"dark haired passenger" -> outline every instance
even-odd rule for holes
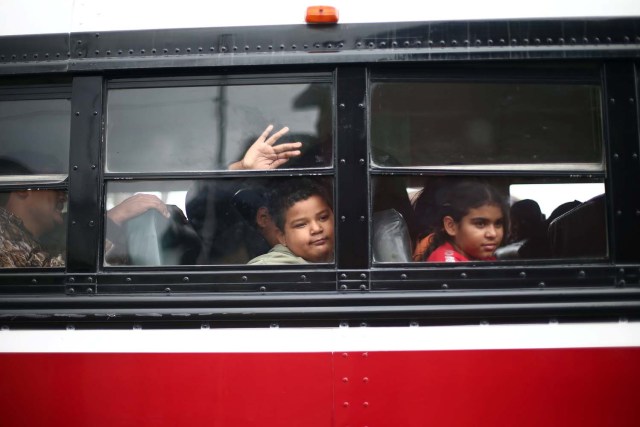
[[[332,262],[334,258],[334,218],[330,200],[323,187],[309,179],[296,179],[280,183],[273,192],[273,196],[270,202],[269,211],[279,231],[278,242],[270,251],[251,260],[248,264],[259,265],[276,265]]]
[[[474,181],[465,181],[456,183],[442,195],[438,203],[438,211],[439,225],[427,249],[426,254],[428,262],[461,262],[495,260],[495,251],[501,244],[506,233],[505,229],[508,223],[508,207],[503,197],[495,188],[488,184]]]

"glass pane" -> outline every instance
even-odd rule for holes
[[[258,85],[127,89],[111,90],[108,97],[107,156],[107,171],[112,172],[156,172],[224,170],[232,163],[241,160],[249,147],[271,123],[275,131],[287,126],[291,129],[275,143],[302,142],[301,155],[281,167],[317,167],[330,166],[332,161],[332,129],[331,84],[282,84],[277,85]]]
[[[460,168],[484,165],[502,169],[519,165],[523,168],[577,170],[603,170],[602,118],[600,87],[591,85],[501,83],[458,83],[396,82],[373,84],[371,100],[371,139],[373,164],[380,166],[435,167],[449,166]]]
[[[457,177],[403,177],[381,176],[373,180],[373,256],[375,262],[458,262],[491,260],[530,259],[605,258],[608,253],[604,181],[578,182],[547,178],[494,178],[486,180]]]
[[[333,181],[327,178],[296,178],[248,179],[221,179],[173,181],[108,182],[107,189],[106,265],[220,265],[237,264],[274,265],[295,265],[333,262],[334,244],[333,227]]]
[[[65,266],[66,240],[67,196],[66,191],[54,190],[28,190],[24,189],[0,193],[0,268],[48,267],[61,267]]]
[[[70,99],[49,99],[40,100],[0,101],[0,174],[7,180],[10,175],[19,180],[17,176],[34,175],[62,175],[57,178],[62,181],[68,172],[68,167],[70,132]]]

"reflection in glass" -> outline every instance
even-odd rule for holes
[[[269,207],[272,196],[289,182],[303,183],[309,180],[326,192],[328,200],[332,200],[332,182],[327,178],[274,178],[266,179],[248,178],[166,181],[118,181],[108,182],[106,199],[107,213],[106,232],[107,248],[104,265],[213,265],[246,264],[251,260],[270,251],[280,241],[276,220],[271,217]],[[126,204],[131,208],[141,194],[157,197],[168,209],[166,216],[156,204],[149,209],[129,209],[138,212],[123,221],[113,221],[113,213]],[[319,246],[318,238],[309,241]]]
[[[373,250],[374,262],[387,262],[426,261],[436,249],[446,242],[450,245],[450,262],[478,260],[597,258],[606,258],[608,253],[604,183],[601,179],[588,182],[574,182],[552,178],[493,178],[484,180],[462,177],[418,177],[376,176],[373,182]],[[491,212],[482,210],[488,205],[500,208],[495,210],[503,219],[501,236],[489,240],[486,233],[478,234],[478,246],[484,245],[491,253],[480,256],[462,247],[469,242],[456,240],[456,232],[462,232],[470,240],[467,227],[475,223],[463,221],[470,212],[486,220],[482,225],[488,229],[491,224]],[[444,216],[453,217],[455,225],[454,230],[448,230]],[[438,262],[448,262],[443,257]]]
[[[31,190],[26,189],[0,193],[0,267],[5,268],[50,267],[64,267],[65,263],[66,241],[66,207],[67,195],[66,191],[56,190]]]
[[[0,175],[66,175],[68,168],[70,129],[70,99],[48,99],[41,100],[0,101]]]
[[[331,84],[281,84],[276,85],[253,85],[116,89],[109,91],[107,107],[107,171],[112,172],[158,172],[224,170],[232,163],[241,159],[247,149],[260,135],[269,124],[273,124],[276,131],[287,125],[291,131],[277,142],[303,142],[302,156],[289,162],[283,167],[322,167],[331,165],[332,155],[331,147],[332,137]]]
[[[371,101],[371,129],[372,161],[379,166],[427,166],[431,167],[481,165],[546,165],[550,168],[577,169],[603,170],[602,118],[599,87],[590,85],[544,84],[526,84],[394,82],[372,84]]]

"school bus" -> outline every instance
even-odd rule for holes
[[[0,366],[0,425],[126,426],[130,425],[309,426],[492,426],[496,425],[637,426],[640,422],[636,388],[640,382],[640,152],[639,123],[640,5],[632,1],[545,2],[528,5],[497,2],[442,4],[335,2],[331,7],[294,1],[158,4],[147,2],[7,2],[0,5]],[[323,247],[328,258],[305,258],[288,234],[291,210],[322,193],[324,237],[302,243]],[[275,243],[298,261],[288,264],[250,262],[272,252]],[[287,186],[322,189],[277,209]],[[490,188],[500,200],[471,204],[475,184]],[[269,151],[268,166],[252,167],[247,155]],[[476,256],[473,247],[480,227],[484,255]],[[445,209],[462,204],[460,217]],[[431,258],[440,248],[445,258]]]

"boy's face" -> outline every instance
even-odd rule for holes
[[[283,235],[283,244],[288,247],[291,252],[309,262],[332,262],[334,257],[334,218],[332,210],[321,196],[313,195],[307,199],[297,202],[286,211]]]

